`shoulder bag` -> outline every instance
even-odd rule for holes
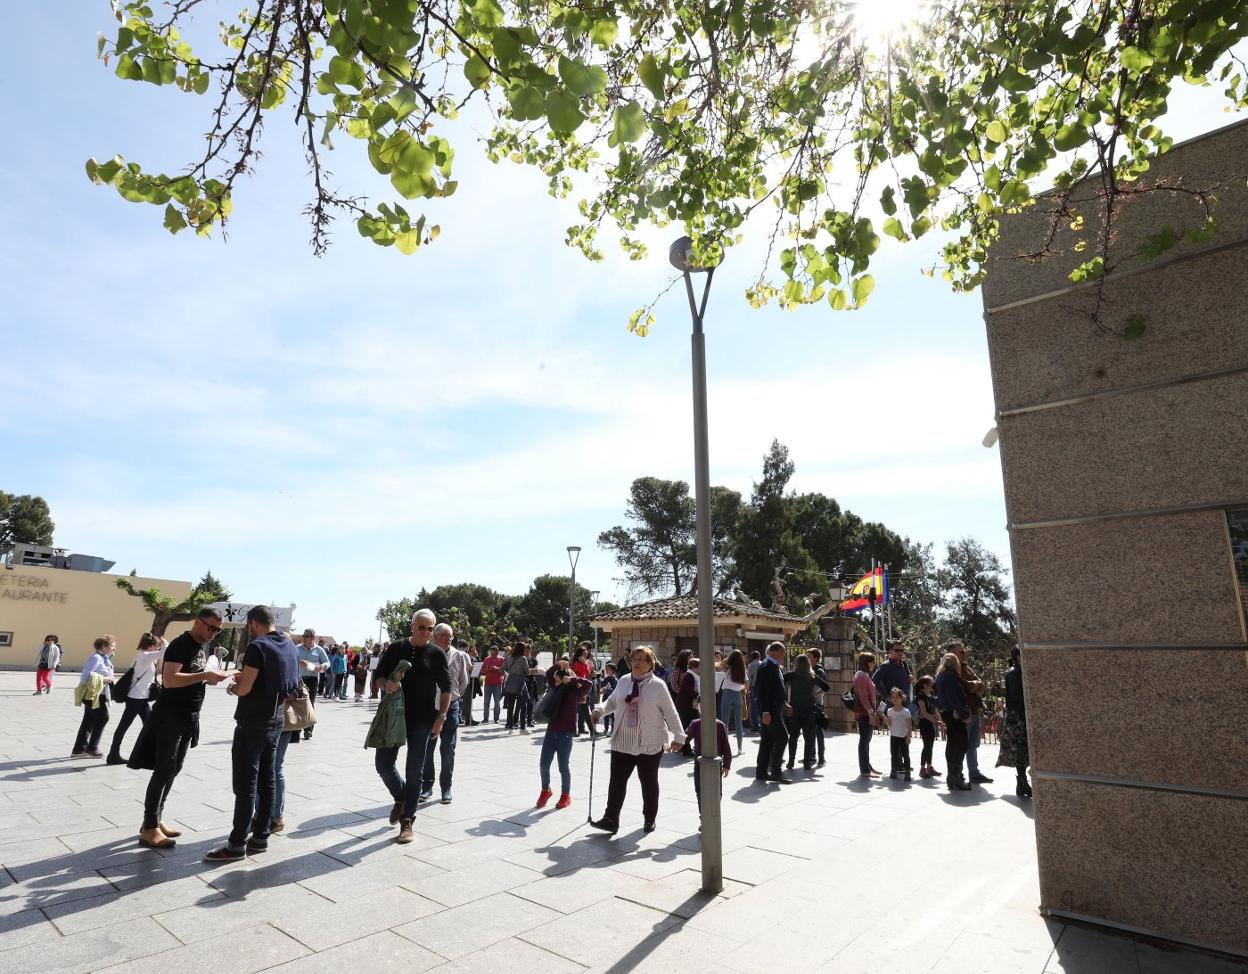
[[[288,732],[302,731],[313,726],[317,721],[316,713],[306,689],[301,680],[298,694],[286,697],[284,707],[283,733]]]

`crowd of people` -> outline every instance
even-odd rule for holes
[[[237,698],[231,756],[235,804],[231,831],[225,843],[205,856],[210,862],[233,862],[265,849],[271,835],[284,829],[287,748],[312,737],[316,722],[298,717],[316,701],[345,701],[353,679],[355,700],[382,698],[373,723],[402,711],[397,736],[375,746],[375,770],[393,802],[389,817],[400,843],[411,843],[418,806],[433,799],[436,783],[442,804],[451,803],[459,726],[501,722],[508,733],[530,734],[536,717],[546,723],[538,759],[538,809],[554,799],[552,767],[559,766],[558,810],[572,805],[571,764],[575,736],[611,736],[606,808],[590,825],[611,834],[617,833],[629,782],[635,771],[642,794],[642,829],[654,831],[659,807],[659,768],[665,751],[700,757],[702,721],[713,719],[721,775],[743,751],[746,728],[759,735],[755,780],[788,785],[799,754],[806,770],[824,767],[827,696],[832,689],[818,648],[793,655],[782,641],[772,642],[763,653],[719,652],[706,665],[690,651],[679,652],[668,671],[650,646],[637,646],[614,663],[601,664],[588,641],[542,670],[531,643],[491,644],[483,656],[426,608],[413,613],[408,637],[371,649],[321,645],[314,630],[305,629],[298,645],[274,627],[271,610],[257,605],[247,614],[245,647],[232,674],[212,653],[211,644],[223,626],[220,613],[202,609],[188,630],[169,642],[145,632],[131,666],[120,676],[112,663],[117,643],[110,635],[97,638],[74,695],[83,712],[72,754],[103,757],[100,746],[112,699],[125,705],[106,760],[150,771],[138,841],[154,849],[172,848],[180,833],[165,821],[165,805],[190,748],[196,746],[206,687],[229,680],[228,693]],[[910,743],[916,731],[922,742],[919,777],[941,777],[932,760],[937,734],[945,735],[946,786],[959,792],[990,781],[977,764],[985,684],[967,662],[964,645],[951,641],[935,675],[914,676],[900,643],[890,644],[887,661],[877,667],[874,654],[863,652],[844,703],[855,711],[860,777],[879,778],[869,756],[875,730],[884,729],[890,741],[890,778],[912,781]],[[1018,796],[1031,798],[1021,669],[1016,649],[1005,677],[1006,714],[998,763],[1016,768]],[[142,728],[128,758],[121,757],[122,740],[136,719]],[[56,669],[51,648],[41,652],[39,669]],[[701,775],[694,774],[695,796],[701,808]],[[473,720],[474,697],[482,697],[481,718]],[[50,678],[41,672],[37,692],[43,694]]]

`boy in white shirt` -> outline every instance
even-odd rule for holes
[[[904,781],[911,781],[911,767],[909,753],[909,743],[913,730],[913,724],[904,692],[898,688],[894,688],[889,695],[892,705],[886,713],[890,731],[890,752],[891,762],[890,779],[896,780],[899,772],[904,773]]]

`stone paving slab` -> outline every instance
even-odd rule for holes
[[[689,761],[664,758],[658,830],[642,833],[639,790],[633,781],[616,837],[587,828],[586,815],[601,813],[607,784],[608,745],[578,738],[573,749],[573,807],[535,809],[540,735],[508,735],[493,725],[461,729],[452,804],[421,806],[413,844],[399,847],[387,819],[390,801],[361,742],[373,711],[368,704],[320,702],[317,733],[288,751],[287,827],[265,853],[225,867],[200,861],[230,830],[231,698],[209,690],[200,746],[192,751],[170,797],[166,818],[186,832],[174,849],[158,851],[136,845],[146,774],[67,755],[80,714],[69,702],[70,673],[51,697],[31,697],[26,673],[0,677],[0,973],[160,971],[165,974],[279,971],[289,974],[464,972],[765,972],[850,974],[898,967],[908,971],[1009,974],[1244,974],[1248,964],[1040,918],[1030,804],[1013,797],[1010,776],[966,795],[951,795],[936,782],[860,782],[856,777],[856,737],[830,736],[827,767],[783,788],[753,781],[752,741],[724,784],[724,893],[700,894],[700,843]],[[882,864],[899,849],[907,896],[890,898]],[[913,861],[926,855],[932,864],[931,888],[914,883]],[[950,857],[966,866],[952,879],[937,877],[935,862]],[[980,762],[990,769],[996,749],[984,747]],[[597,771],[589,808],[591,750]],[[875,763],[887,759],[880,736]]]

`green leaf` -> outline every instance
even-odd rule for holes
[[[470,8],[475,23],[479,28],[492,29],[502,25],[504,18],[504,12],[500,5],[494,0],[474,0]],[[407,14],[408,20],[410,25],[411,14]]]
[[[876,286],[873,275],[865,274],[853,280],[852,285],[851,284],[855,306],[859,306],[863,305]]]
[[[414,254],[421,244],[421,233],[417,230],[413,229],[395,234],[394,243],[397,249],[403,254],[408,255]]]
[[[163,225],[169,230],[171,234],[175,234],[179,231],[187,226],[186,222],[181,212],[171,204],[168,204],[165,209]]]
[[[1089,129],[1082,125],[1072,123],[1063,126],[1059,129],[1054,138],[1054,143],[1060,151],[1070,151],[1087,142],[1092,137]]]
[[[395,168],[390,175],[392,186],[406,199],[416,199],[430,196],[435,189],[432,179],[420,175]]]
[[[485,61],[480,56],[473,54],[466,62],[464,66],[464,74],[474,89],[480,89],[485,87],[491,75],[491,70]]]
[[[144,80],[143,68],[138,64],[132,56],[128,54],[123,54],[119,59],[115,72],[116,76],[122,79],[140,81]]]
[[[201,72],[195,76],[192,82],[192,89],[197,95],[202,95],[206,93],[209,87],[210,81],[210,75],[206,72]]]
[[[639,102],[631,101],[619,107],[615,112],[613,134],[617,143],[631,143],[640,139],[647,129],[643,110]]]
[[[525,85],[514,85],[508,89],[507,97],[510,104],[512,117],[519,121],[531,121],[546,117],[546,98],[540,90],[534,87]]]
[[[601,67],[595,66],[561,55],[558,67],[560,77],[572,92],[581,96],[587,96],[599,93],[605,90],[607,82],[606,72]]]
[[[590,36],[591,42],[602,48],[609,48],[615,41],[618,34],[618,25],[616,21],[608,19],[596,22],[591,29]]]
[[[665,72],[660,67],[652,54],[646,54],[638,64],[638,75],[642,82],[655,98],[660,100],[665,97],[664,82]]]
[[[361,89],[365,86],[365,78],[364,69],[356,62],[336,55],[331,58],[328,69],[328,76],[335,85],[345,85]]]
[[[844,310],[847,306],[848,301],[845,291],[841,289],[832,289],[829,294],[829,303],[832,309],[837,311]]]
[[[900,221],[895,217],[890,216],[884,221],[882,229],[884,234],[903,242],[907,238],[905,231]]]
[[[579,109],[579,99],[565,90],[554,90],[545,99],[546,116],[552,130],[557,134],[572,134],[586,119]]]
[[[893,186],[886,186],[881,195],[881,206],[885,214],[890,216],[896,213],[897,209],[895,198],[895,191]]]
[[[1121,51],[1120,62],[1123,68],[1130,72],[1144,72],[1153,64],[1154,60],[1153,56],[1147,52],[1133,46],[1127,46]]]
[[[1006,127],[1000,120],[994,120],[986,127],[985,134],[986,138],[991,142],[998,144],[1005,142],[1008,135]]]

